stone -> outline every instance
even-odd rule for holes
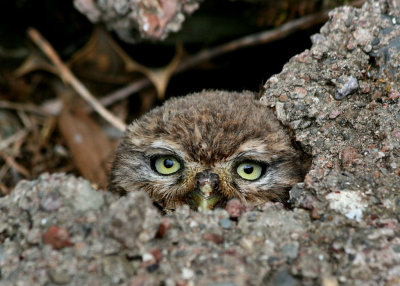
[[[229,229],[232,228],[233,224],[233,222],[228,218],[224,218],[220,220],[219,223],[221,227],[225,229]]]

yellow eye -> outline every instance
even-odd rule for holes
[[[181,165],[176,158],[175,158],[171,156],[162,156],[158,158],[157,158],[154,163],[154,167],[157,172],[163,175],[170,175],[177,172],[181,167]]]
[[[262,175],[262,171],[263,169],[261,165],[257,163],[251,162],[243,162],[238,166],[236,171],[240,177],[246,180],[252,181],[258,179]]]

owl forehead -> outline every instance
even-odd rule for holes
[[[233,105],[221,106],[183,106],[184,110],[178,111],[167,106],[157,110],[150,116],[143,118],[132,130],[132,141],[136,138],[146,138],[140,142],[141,147],[147,147],[171,150],[187,160],[198,162],[204,165],[213,165],[217,162],[227,160],[241,153],[253,150],[263,153],[276,152],[287,148],[288,144],[287,136],[280,131],[279,124],[264,108],[245,101],[240,110]]]

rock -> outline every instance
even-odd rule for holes
[[[230,229],[233,225],[232,221],[228,218],[224,218],[220,220],[219,223],[220,224],[222,228],[226,229]]]
[[[187,268],[183,268],[182,271],[182,278],[186,280],[192,279],[194,277],[194,273],[193,270]]]
[[[57,193],[51,193],[47,196],[42,198],[40,204],[43,209],[47,211],[54,211],[58,210],[61,206],[61,202],[59,198],[58,197]]]
[[[297,87],[299,86],[295,87],[293,92],[291,93],[291,97],[296,99],[299,98],[305,98],[305,97],[307,94],[307,90],[305,88],[301,87]]]
[[[241,203],[239,199],[233,199],[229,201],[228,202],[225,207],[225,209],[228,213],[231,219],[232,218],[238,218],[245,209],[245,208]]]
[[[139,274],[130,280],[128,284],[130,286],[152,286],[156,284],[154,279],[152,276],[143,274]],[[168,285],[167,283],[166,285]]]
[[[61,185],[60,188],[59,193],[65,197],[71,205],[74,208],[78,211],[85,211],[91,209],[98,209],[103,205],[104,201],[103,196],[99,193],[92,187],[88,181],[82,181],[81,188],[77,189],[67,186]]]
[[[170,32],[177,32],[181,27],[186,15],[193,13],[199,6],[199,0],[185,0],[181,1],[175,0],[168,0],[152,1],[148,0],[138,1],[121,0],[115,1],[95,1],[75,0],[74,5],[81,13],[87,16],[90,21],[95,23],[102,22],[111,30],[115,31],[122,40],[132,43],[139,41],[141,38],[153,40],[164,40]]]
[[[50,269],[48,272],[48,274],[50,278],[50,280],[56,284],[60,285],[67,284],[70,282],[71,278],[69,274],[63,271],[57,271],[57,269]]]
[[[353,147],[348,147],[344,149],[343,149],[341,153],[341,158],[344,165],[347,166],[351,165],[356,162],[354,161],[359,158],[360,158],[360,154],[359,154],[357,149]]]
[[[277,273],[274,277],[271,283],[266,284],[266,285],[277,286],[294,286],[299,285],[299,282],[294,278],[293,278],[287,270],[282,270],[278,272]]]
[[[337,88],[335,92],[334,98],[338,100],[341,100],[347,96],[355,92],[358,88],[359,87],[357,79],[353,76],[348,76],[350,77],[339,78],[337,84]]]
[[[365,210],[368,205],[362,198],[360,194],[354,191],[337,191],[327,195],[326,197],[329,202],[330,208],[343,214],[349,219],[353,219],[357,221],[361,221],[363,215],[363,211]]]
[[[112,237],[124,244],[128,248],[133,248],[137,246],[141,243],[149,240],[155,237],[160,225],[160,217],[147,194],[140,192],[130,192],[128,195],[113,203],[110,208],[110,212],[106,226],[106,229]]]
[[[133,267],[131,266],[129,262],[126,258],[114,255],[112,256],[108,256],[104,257],[102,261],[103,265],[103,270],[105,274],[106,275],[110,277],[112,282],[116,284],[126,282],[130,276],[131,277],[134,273]]]
[[[61,249],[65,247],[71,246],[70,238],[68,230],[64,228],[61,228],[56,226],[52,226],[43,234],[42,239],[44,244],[46,244],[50,245],[55,249]]]
[[[165,236],[166,232],[171,228],[172,224],[171,220],[167,218],[163,218],[161,221],[157,231],[156,236],[157,238],[161,238]]]
[[[296,244],[288,244],[283,246],[282,251],[285,257],[289,259],[293,259],[297,258],[299,250],[299,246]]]
[[[217,244],[220,244],[224,242],[224,237],[220,235],[213,233],[206,233],[204,234],[203,234],[202,238],[207,241],[211,241]]]

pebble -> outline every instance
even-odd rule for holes
[[[334,210],[341,213],[350,219],[353,219],[360,222],[363,216],[363,212],[368,205],[362,198],[358,192],[354,191],[342,191],[340,192],[333,192],[327,195],[326,198],[329,202],[329,207]]]
[[[192,270],[188,268],[183,268],[182,271],[182,278],[186,280],[192,279],[194,277],[194,273],[193,270]]]
[[[288,270],[282,270],[278,272],[273,279],[271,285],[274,286],[296,286],[299,284],[297,280],[291,276]]]
[[[293,204],[295,204],[300,197],[303,193],[303,191],[304,183],[300,183],[303,185],[297,184],[294,186],[292,188],[289,192],[290,198],[289,202]]]
[[[42,239],[43,243],[46,244],[50,245],[55,249],[62,249],[62,248],[71,246],[70,238],[69,233],[67,229],[56,226],[52,226],[43,234]]]
[[[336,109],[332,111],[329,116],[330,119],[334,119],[340,115],[342,113],[337,109]]]
[[[70,202],[71,206],[75,208],[78,211],[96,210],[100,208],[104,204],[104,200],[103,195],[92,187],[88,181],[83,181],[80,186],[79,190],[69,187],[65,187],[60,190],[60,194],[61,194]]]
[[[102,264],[104,273],[109,277],[110,277],[112,281],[114,284],[123,282],[127,280],[128,278],[134,274],[134,270],[131,264],[125,257],[123,257],[116,255],[110,255],[112,256],[107,256],[102,259]]]
[[[163,255],[161,249],[157,247],[153,249],[150,252],[151,254],[157,262],[160,262],[162,258]]]
[[[56,284],[60,284],[60,285],[69,283],[71,279],[71,276],[67,273],[64,271],[59,271],[56,269],[51,269],[48,271],[48,275],[50,279],[50,280]]]
[[[49,212],[58,210],[61,206],[61,201],[60,203],[59,195],[55,193],[50,193],[49,195],[41,199],[40,205],[42,209]]]
[[[307,63],[307,64],[311,63],[311,61],[310,54],[308,50],[305,51],[295,57],[296,61],[300,63]]]
[[[345,79],[343,84],[338,84],[335,93],[334,98],[337,100],[341,100],[345,98],[347,96],[351,94],[357,90],[359,86],[358,83],[357,79],[353,76],[350,76],[346,79]]]
[[[373,98],[374,100],[382,98],[382,92],[380,91],[376,91],[372,94],[371,98],[372,96],[372,100]]]
[[[242,214],[245,209],[245,208],[240,201],[241,200],[234,198],[236,199],[231,199],[227,204],[225,208],[225,209],[228,213],[231,219],[232,218],[237,218]]]
[[[303,208],[308,210],[312,210],[314,207],[315,201],[314,203],[315,199],[310,195],[306,195],[300,202],[300,206]]]
[[[296,244],[288,244],[283,246],[282,251],[285,257],[289,259],[293,259],[297,258],[299,250],[299,246]]]
[[[128,284],[130,286],[152,286],[156,284],[153,277],[149,275],[150,276],[147,276],[143,274],[140,274],[131,279],[130,280]],[[164,284],[168,285],[167,283]]]
[[[166,233],[170,228],[172,225],[172,223],[170,219],[168,218],[163,218],[160,223],[159,227],[156,234],[156,238],[160,238],[164,237]]]
[[[40,242],[41,238],[41,233],[39,229],[35,228],[31,230],[30,230],[27,235],[27,241],[31,244],[38,244]]]
[[[353,164],[356,159],[360,158],[360,154],[359,154],[357,149],[353,147],[349,147],[344,149],[343,149],[341,153],[341,157],[342,161],[345,166],[349,166],[349,165]]]
[[[147,271],[151,273],[152,272],[156,272],[154,271],[158,270],[159,266],[159,264],[153,264],[146,266]]]
[[[230,229],[232,227],[233,223],[229,218],[224,218],[220,220],[219,223],[222,228],[226,229]]]
[[[338,282],[336,278],[336,277],[329,275],[325,274],[322,278],[321,281],[322,279],[322,286],[338,286]]]
[[[156,258],[152,255],[154,254],[148,253],[143,253],[142,257],[142,261],[145,262],[154,261],[155,259]]]
[[[285,94],[281,94],[279,97],[279,101],[284,102],[286,102],[288,100],[288,96]]]
[[[374,46],[378,45],[380,43],[380,39],[376,37],[372,40],[371,44]]]
[[[202,238],[207,241],[211,241],[217,244],[222,244],[224,241],[224,237],[220,235],[213,233],[206,233],[204,234],[203,234]]]
[[[250,222],[256,221],[257,217],[255,213],[253,212],[252,212],[248,213],[247,221],[248,220]]]
[[[395,245],[393,248],[393,249],[396,253],[400,253],[400,243],[399,245]]]
[[[301,87],[295,87],[293,92],[290,94],[292,98],[296,98],[298,99],[305,98],[305,97],[307,94],[307,90],[305,88]]]
[[[388,93],[388,97],[392,99],[394,99],[394,100],[399,98],[400,94],[397,90],[393,90],[393,89]]]
[[[311,218],[314,220],[319,220],[321,219],[320,210],[316,208],[313,208],[311,211]]]

